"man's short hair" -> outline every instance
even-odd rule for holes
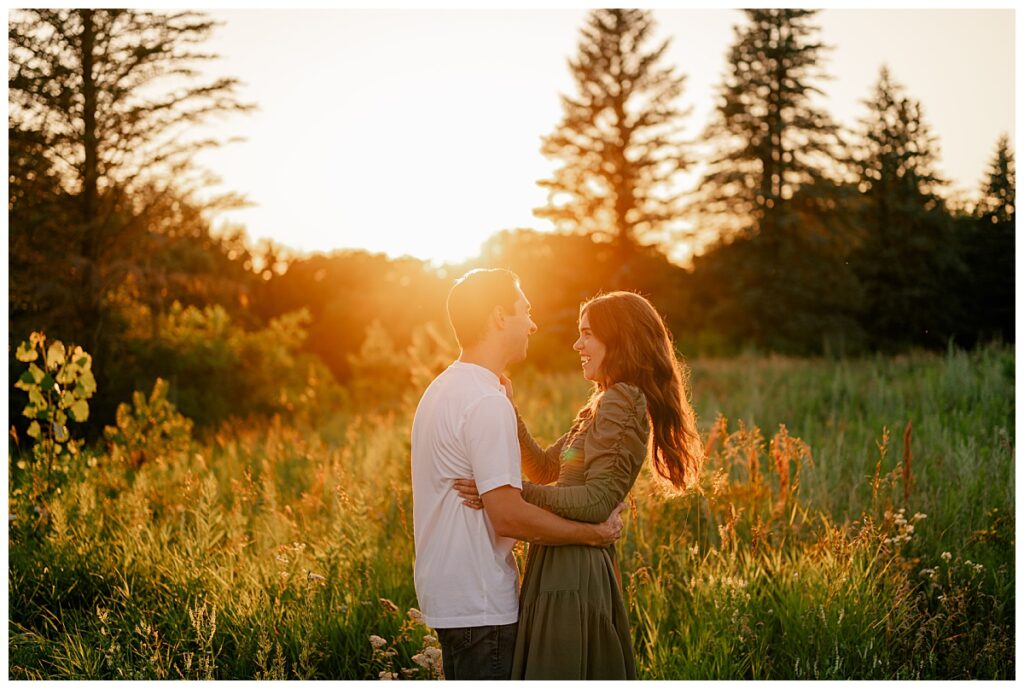
[[[474,269],[459,278],[452,287],[447,297],[447,308],[449,319],[459,345],[464,348],[478,343],[487,332],[488,320],[494,308],[500,306],[512,313],[518,298],[519,278],[515,273],[504,269]]]

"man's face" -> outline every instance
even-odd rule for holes
[[[509,314],[506,320],[506,332],[510,355],[510,362],[524,360],[527,354],[529,336],[537,331],[537,326],[532,319],[530,303],[521,289],[517,288],[517,299],[514,305],[513,313]]]

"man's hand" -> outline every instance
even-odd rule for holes
[[[464,504],[474,509],[483,509],[483,504],[476,487],[475,481],[471,479],[456,479],[453,483],[453,487],[463,500]]]
[[[613,510],[607,520],[599,524],[595,525],[596,530],[595,541],[592,545],[603,547],[611,545],[621,537],[623,527],[623,523],[620,514],[626,505],[623,501],[617,505]]]

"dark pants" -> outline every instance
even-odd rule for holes
[[[446,680],[510,680],[517,622],[505,625],[499,625],[441,629],[436,629],[442,650],[443,668]]]

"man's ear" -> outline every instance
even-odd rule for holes
[[[502,306],[498,305],[491,311],[491,325],[497,330],[501,330],[504,328],[509,315],[506,309]]]

